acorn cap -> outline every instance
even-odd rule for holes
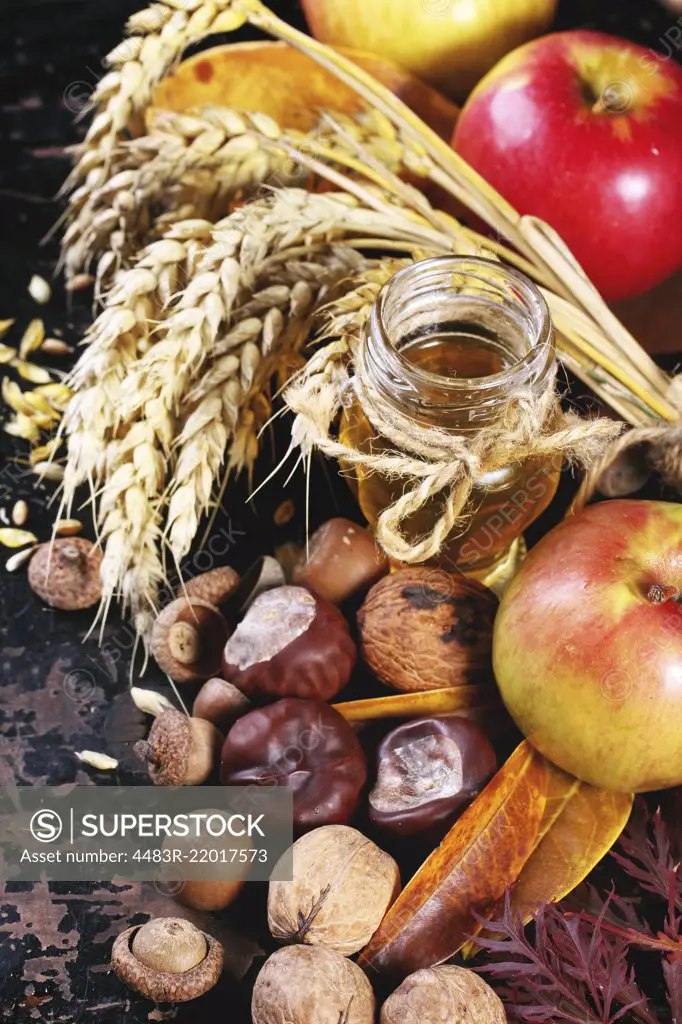
[[[176,682],[200,681],[216,674],[221,666],[222,652],[229,635],[227,622],[217,607],[205,600],[195,597],[182,597],[174,600],[162,611],[154,623],[150,645],[151,652],[160,668]]]
[[[100,567],[102,560],[102,551],[86,538],[64,537],[38,546],[29,563],[28,572],[29,584],[35,593],[52,607],[64,610],[80,610],[88,608],[100,601],[102,594]]]
[[[130,987],[155,1002],[186,1002],[199,997],[215,986],[223,970],[223,951],[221,945],[211,936],[202,932],[206,945],[206,955],[198,964],[187,971],[177,973],[152,969],[139,961],[132,951],[132,941],[141,926],[133,926],[120,934],[114,942],[112,950],[112,966],[117,975]]]
[[[235,570],[228,566],[213,568],[189,580],[178,591],[178,598],[186,596],[198,598],[218,607],[231,596],[237,588],[240,582],[240,576]]]
[[[135,744],[135,751],[141,759],[147,761],[150,776],[156,785],[171,786],[182,786],[187,778],[192,744],[191,720],[184,714],[176,710],[167,710],[156,718],[146,741],[141,741]]]

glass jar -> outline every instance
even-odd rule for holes
[[[553,329],[547,304],[536,286],[523,275],[494,261],[470,257],[441,257],[418,262],[398,272],[385,287],[374,304],[363,340],[365,369],[372,383],[389,403],[420,425],[433,425],[468,437],[497,419],[513,392],[521,388],[534,390],[538,395],[551,385],[555,364]],[[444,568],[455,568],[492,583],[518,560],[522,532],[549,505],[558,485],[561,460],[533,458],[489,472],[475,486],[462,525],[454,529],[436,561]],[[391,480],[358,467],[345,467],[363,512],[370,524],[404,492],[405,480]],[[364,452],[396,451],[395,447],[376,432],[356,397],[342,415],[340,441]],[[401,524],[406,537],[415,539],[430,532],[442,511],[441,499],[436,499]]]

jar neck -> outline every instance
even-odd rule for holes
[[[474,257],[439,257],[415,263],[398,272],[383,289],[374,304],[364,338],[363,353],[364,369],[374,387],[399,411],[421,423],[460,431],[473,431],[498,417],[513,392],[530,389],[539,396],[549,385],[555,366],[553,327],[547,304],[536,286],[523,275],[499,263]]]

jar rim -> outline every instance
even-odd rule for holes
[[[440,256],[419,261],[401,269],[389,280],[380,293],[372,309],[369,325],[369,338],[380,339],[382,370],[387,371],[395,385],[400,381],[402,391],[407,386],[408,390],[435,389],[455,400],[466,392],[475,391],[482,401],[487,401],[495,391],[504,392],[523,374],[527,386],[543,378],[554,357],[553,330],[549,307],[538,287],[521,272],[498,261],[474,256]],[[408,290],[417,281],[423,282],[443,272],[451,272],[490,284],[494,275],[509,286],[528,310],[528,323],[532,325],[528,349],[524,354],[498,372],[478,377],[456,377],[437,374],[420,367],[406,357],[390,336],[386,326],[387,305],[396,299],[396,292]]]

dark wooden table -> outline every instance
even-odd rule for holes
[[[3,0],[0,63],[0,318],[17,317],[14,339],[32,316],[43,316],[50,334],[61,331],[66,339],[77,343],[90,318],[87,302],[80,298],[70,309],[58,284],[47,308],[37,307],[27,295],[28,280],[35,272],[50,280],[56,259],[56,245],[38,246],[59,211],[53,199],[70,165],[63,148],[80,136],[72,119],[102,73],[102,56],[119,40],[125,18],[140,5],[133,0]],[[131,633],[112,616],[100,648],[94,638],[83,642],[91,617],[53,613],[42,606],[29,590],[24,573],[9,574],[0,572],[0,784],[143,784],[147,779],[132,754],[132,744],[145,733],[146,723],[126,695],[131,653]],[[149,885],[131,884],[71,885],[41,882],[0,886],[0,1020],[17,1021],[129,1023],[159,1016],[151,1004],[128,993],[108,969],[111,944],[117,932],[150,916],[179,913],[175,903]],[[219,987],[201,1001],[179,1011],[178,1020],[248,1020],[248,982],[266,936],[262,889],[221,917],[213,917],[210,928],[224,941],[229,969]],[[272,511],[286,496],[303,509],[301,481],[295,481],[283,495],[278,483],[253,506],[247,506],[245,482],[231,486],[218,526],[229,539],[229,562],[242,571],[257,556],[288,540],[302,541],[302,515],[283,527],[274,525]],[[652,0],[602,0],[596,13],[593,0],[564,0],[560,7],[560,27],[583,25],[620,33],[655,47],[675,18]],[[42,539],[49,538],[48,486],[36,486],[24,467],[22,446],[1,435],[0,507],[7,510],[22,496],[30,506],[30,527]],[[357,515],[346,489],[319,467],[314,478],[314,521],[339,513]],[[120,759],[120,770],[110,775],[81,767],[73,752],[82,748],[103,749]],[[536,536],[559,516],[572,487],[566,480],[557,506],[534,530]],[[284,0],[275,9],[300,23],[300,13]],[[151,668],[144,685],[162,684],[161,677]],[[244,986],[233,980],[247,975]]]

